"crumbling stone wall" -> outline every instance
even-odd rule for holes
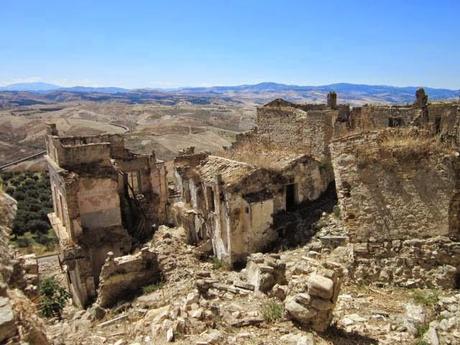
[[[411,106],[394,106],[372,105],[366,105],[362,107],[355,107],[351,110],[350,119],[351,126],[350,131],[366,131],[391,127],[406,127],[415,123],[413,121],[421,115],[421,110]],[[345,135],[349,134],[349,131],[344,133]]]
[[[191,242],[210,240],[214,253],[218,258],[231,264],[244,260],[248,254],[265,248],[277,239],[277,233],[273,227],[273,214],[285,205],[283,183],[284,179],[281,175],[275,172],[253,166],[249,164],[215,156],[200,156],[202,160],[196,160],[194,155],[190,155],[190,159],[187,164],[184,156],[179,157],[176,163],[176,176],[177,184],[181,189],[181,202],[174,205],[173,209],[176,224],[186,227]]]
[[[367,105],[360,107],[354,107],[350,112],[346,122],[335,122],[334,137],[336,138],[356,133],[395,127],[405,127],[416,126],[429,131],[434,135],[440,137],[443,142],[449,143],[453,147],[458,148],[460,144],[459,137],[460,104],[457,102],[438,102],[428,103],[424,92],[418,92],[418,97],[413,105]]]
[[[460,261],[459,242],[452,242],[460,240],[459,223],[459,167],[457,154],[437,142],[424,132],[412,130],[386,130],[355,135],[333,141],[331,145],[331,153],[342,220],[354,249],[355,265],[353,274],[369,281],[383,280],[389,282],[393,281],[401,286],[405,283],[432,286],[454,286],[456,271]]]
[[[164,162],[157,160],[154,153],[150,155],[139,155],[131,152],[124,147],[124,137],[120,135],[101,135],[81,137],[60,137],[54,125],[50,125],[46,137],[47,155],[53,200],[54,212],[48,216],[60,242],[60,256],[66,270],[69,287],[75,304],[84,307],[95,298],[98,285],[101,268],[105,261],[107,253],[111,252],[116,256],[128,254],[135,246],[149,238],[156,227],[167,220],[166,207],[168,195]]]
[[[257,109],[257,136],[261,140],[278,145],[294,148],[302,149],[304,153],[308,153],[319,160],[323,159],[329,155],[329,146],[333,133],[333,119],[338,118],[338,111],[330,109],[316,110],[304,110],[288,105],[269,104]]]
[[[449,224],[450,205],[456,199],[456,179],[458,160],[455,153],[443,152],[426,152],[423,147],[414,148],[420,152],[410,151],[407,156],[403,153],[382,147],[382,142],[390,131],[358,135],[334,141],[331,146],[338,197],[344,223],[347,227],[351,242],[364,242],[372,238],[378,241],[389,239],[401,240],[432,237],[437,235],[458,238],[459,234],[458,229],[451,228]],[[405,132],[392,132],[404,138]],[[407,137],[408,145],[415,138]],[[407,146],[406,150],[413,150]]]
[[[96,304],[102,307],[109,307],[120,301],[129,297],[138,292],[142,287],[160,280],[161,276],[156,253],[151,249],[144,247],[137,254],[115,257],[112,252],[108,255],[105,263],[102,268],[100,276],[100,283],[98,291],[98,298]]]

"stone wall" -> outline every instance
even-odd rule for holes
[[[457,226],[452,226],[451,216],[455,219],[458,215],[454,214],[459,192],[457,189],[458,159],[455,153],[447,151],[426,151],[429,141],[420,140],[420,147],[416,146],[419,139],[412,136],[405,137],[407,132],[388,131],[384,132],[376,132],[358,135],[334,141],[331,146],[332,158],[339,202],[343,221],[348,230],[350,241],[355,242],[394,240],[405,240],[415,238],[427,238],[435,236],[449,236],[454,239],[458,239],[460,234]],[[384,143],[390,132],[401,137],[402,147],[386,147]]]
[[[60,258],[65,267],[68,284],[75,304],[82,307],[86,306],[94,299],[99,282],[99,275],[108,252],[112,252],[115,256],[126,255],[137,245],[147,240],[159,224],[165,222],[167,217],[166,210],[168,196],[165,163],[157,160],[155,154],[143,155],[132,153],[124,147],[124,137],[120,135],[102,135],[79,137],[60,137],[55,127],[50,125],[46,139],[47,155],[53,200],[54,212],[48,216],[60,242]]]
[[[460,266],[460,242],[454,242],[460,239],[459,159],[457,154],[424,131],[412,129],[388,130],[364,133],[332,141],[331,152],[341,216],[352,246],[355,260],[351,272],[355,279],[370,282],[392,283],[404,286],[454,287],[457,283]]]
[[[109,253],[105,263],[102,268],[100,276],[100,283],[98,291],[98,298],[96,303],[102,307],[109,307],[125,299],[131,297],[145,286],[155,282],[160,281],[161,277],[157,259],[157,254],[151,249],[144,247],[138,254],[114,257],[113,253]]]
[[[349,273],[352,280],[359,283],[371,282],[382,285],[390,284],[405,287],[442,288],[460,288],[459,278],[460,258],[460,242],[455,242],[446,237],[437,236],[427,239],[394,240],[365,242],[352,244],[354,259]]]
[[[338,118],[338,111],[330,109],[326,110],[310,110],[306,111],[290,106],[265,106],[257,109],[257,137],[264,141],[278,145],[299,149],[305,153],[309,153],[316,159],[321,160],[329,155],[329,144],[331,140],[333,132],[333,119]]]
[[[356,107],[351,110],[347,124],[347,128],[340,126],[335,128],[334,133],[335,137],[347,136],[354,132],[359,132],[384,129],[391,127],[402,127],[417,126],[429,131],[434,135],[438,135],[443,141],[448,143],[455,147],[460,146],[460,134],[459,130],[460,112],[460,104],[457,102],[439,102],[435,103],[430,103],[423,107],[416,106],[418,104],[401,106],[395,105],[390,106],[376,105],[367,105],[360,107]]]

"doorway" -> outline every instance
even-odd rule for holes
[[[296,184],[288,184],[290,185],[286,185],[286,209],[287,211],[291,211],[295,209],[296,207]]]

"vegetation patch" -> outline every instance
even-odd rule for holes
[[[225,270],[229,270],[230,268],[228,264],[221,260],[216,257],[211,257],[212,268],[215,270],[221,270],[219,269]]]
[[[48,220],[47,214],[51,212],[53,208],[48,174],[39,172],[2,172],[0,175],[0,184],[3,186],[3,190],[17,200],[18,204],[17,213],[13,224],[12,235],[11,239],[14,245],[26,252],[31,252],[42,253],[54,250],[57,243],[57,239]]]
[[[61,319],[63,309],[67,301],[70,297],[69,293],[61,286],[54,277],[48,277],[43,280],[40,284],[39,289],[39,310],[42,316],[49,318],[53,317],[57,317]]]
[[[417,289],[412,293],[412,297],[415,303],[426,306],[431,307],[438,303],[439,299],[439,292],[436,290],[425,290]]]
[[[359,158],[359,164],[362,168],[369,164],[378,163],[387,166],[397,166],[401,162],[407,164],[410,162],[418,162],[419,160],[428,158],[434,155],[449,154],[453,152],[448,146],[437,138],[432,136],[429,132],[413,128],[400,128],[398,129],[388,129],[381,132],[376,139],[377,145],[363,145],[357,148],[357,155]]]
[[[283,305],[279,303],[275,300],[273,298],[262,304],[261,307],[260,311],[263,317],[266,322],[274,322],[279,320],[283,318],[284,313],[284,309]]]
[[[160,289],[164,286],[164,282],[160,281],[160,282],[155,283],[144,286],[142,289],[143,294],[149,294],[154,292]]]

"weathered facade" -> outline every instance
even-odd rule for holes
[[[149,237],[155,227],[165,221],[167,196],[166,175],[164,163],[156,160],[155,155],[135,155],[124,147],[124,139],[122,135],[104,135],[81,137],[60,137],[54,125],[50,125],[46,139],[47,155],[53,200],[54,210],[49,216],[52,225],[59,239],[61,249],[60,258],[66,269],[69,286],[75,303],[81,306],[87,305],[96,295],[100,271],[108,252],[113,252],[115,256],[128,254],[135,245]]]
[[[348,136],[348,134],[382,129],[386,128],[405,127],[415,126],[430,131],[433,135],[437,135],[445,142],[457,145],[460,145],[460,125],[460,103],[456,102],[440,102],[428,103],[428,98],[423,89],[418,89],[414,104],[410,105],[368,105],[350,108],[341,118],[341,121],[336,121],[335,128],[334,137]]]
[[[356,278],[376,282],[392,282],[403,286],[453,287],[457,285],[460,266],[460,216],[459,177],[460,168],[458,154],[447,145],[443,144],[428,131],[414,129],[389,129],[352,135],[335,140],[331,145],[331,153],[342,220],[353,248],[355,263],[353,273]]]
[[[187,152],[176,158],[175,163],[176,179],[181,201],[174,206],[175,222],[187,228],[190,242],[197,243],[209,240],[216,257],[231,264],[244,262],[249,254],[269,248],[285,231],[286,223],[277,221],[277,215],[293,211],[301,205],[317,199],[327,189],[331,179],[330,171],[321,166],[321,163],[308,155],[288,153],[281,157],[279,152],[255,152],[265,159],[251,163],[199,153]],[[238,155],[238,148],[233,148],[234,154]],[[263,161],[271,163],[265,165]]]
[[[214,254],[220,259],[232,264],[242,260],[251,252],[262,250],[277,238],[277,233],[271,226],[273,222],[272,215],[283,203],[282,183],[275,183],[283,180],[281,175],[243,163],[216,156],[202,156],[203,159],[193,164],[195,157],[191,156],[189,160],[190,164],[184,165],[186,157],[182,156],[176,160],[176,164],[182,164],[176,168],[176,178],[180,187],[182,202],[175,205],[177,223],[188,228],[190,242],[211,241]]]
[[[328,97],[329,104],[296,104],[279,99],[277,99],[257,109],[256,127],[253,131],[239,135],[236,143],[232,146],[236,148],[247,142],[252,142],[256,141],[264,144],[284,147],[296,152],[301,152],[310,155],[316,159],[323,160],[329,156],[329,144],[332,138],[334,130],[334,123],[341,115],[343,111],[343,106],[337,106],[337,99],[335,94],[331,93]],[[349,107],[345,106],[345,110]]]

